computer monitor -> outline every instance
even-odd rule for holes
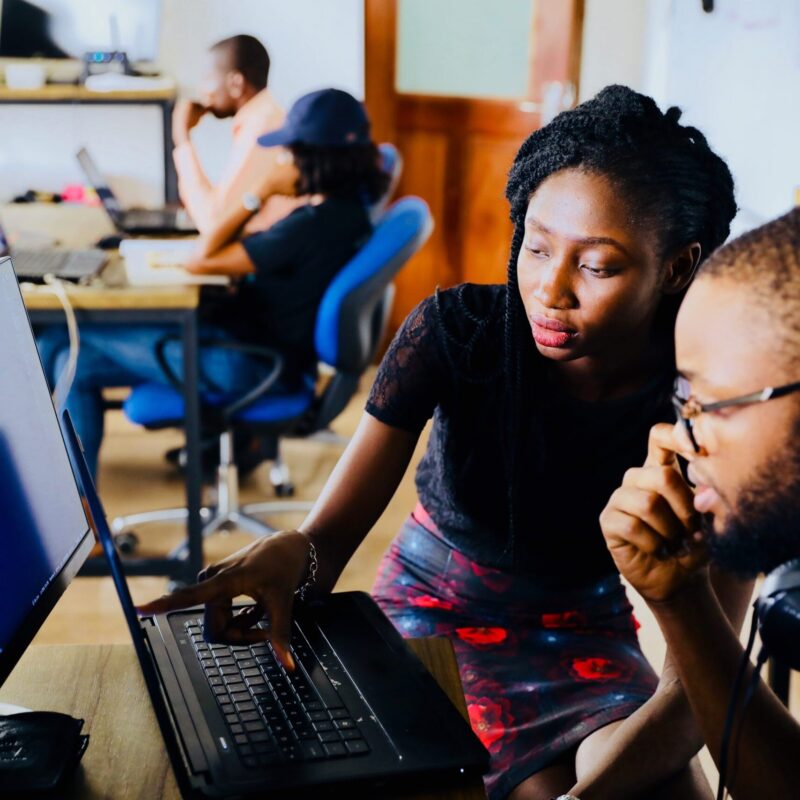
[[[94,537],[75,481],[59,423],[50,395],[18,284],[9,258],[0,259],[0,451],[0,686],[4,682],[65,589],[85,561],[94,543]]]
[[[88,51],[126,51],[129,61],[153,61],[157,59],[160,30],[160,0],[0,0],[2,7],[0,15],[0,57],[33,57],[62,59],[66,58],[81,59]]]

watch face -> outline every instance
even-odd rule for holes
[[[259,197],[253,193],[247,192],[242,195],[242,203],[245,209],[252,212],[258,211],[261,205],[261,201]]]

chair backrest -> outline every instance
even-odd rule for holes
[[[395,275],[406,262],[426,241],[432,230],[433,224],[427,204],[419,197],[407,197],[398,201],[389,208],[374,229],[369,239],[337,275],[324,293],[317,316],[315,332],[315,344],[319,360],[343,372],[359,375],[371,362],[379,345],[391,299],[387,289]]]
[[[369,207],[369,215],[373,224],[377,224],[384,213],[389,202],[393,196],[399,183],[403,167],[403,159],[397,148],[392,143],[380,143],[378,147],[381,159],[382,170],[389,175],[390,181],[384,194]]]
[[[318,358],[337,370],[322,394],[316,398],[311,414],[305,418],[299,430],[307,433],[326,428],[341,412],[357,390],[360,376],[373,359],[385,332],[394,294],[393,278],[406,262],[424,243],[432,231],[433,223],[426,203],[418,197],[406,197],[395,203],[384,215],[363,247],[335,278],[323,297],[317,317],[315,340]]]

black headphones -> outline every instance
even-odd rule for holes
[[[740,691],[744,690],[739,716],[743,717],[757,687],[762,667],[769,657],[774,657],[782,664],[796,670],[800,669],[800,594],[800,557],[779,565],[767,575],[758,596],[753,605],[752,621],[747,645],[742,657],[733,686],[722,738],[717,795],[717,800],[723,800],[728,773],[729,753]],[[755,642],[756,631],[761,637],[761,646],[753,672],[745,686],[744,682],[746,671]],[[739,739],[738,735],[733,745],[733,773],[736,764]]]
[[[769,656],[774,656],[778,661],[795,670],[800,670],[800,557],[780,565],[767,575],[755,604],[760,636],[764,647]]]

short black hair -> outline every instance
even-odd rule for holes
[[[270,67],[270,58],[267,49],[257,38],[244,34],[238,34],[216,42],[210,49],[214,51],[223,51],[228,54],[230,61],[230,68],[241,73],[249,84],[259,91],[267,87]]]
[[[518,475],[517,443],[522,439],[523,409],[528,408],[534,347],[529,334],[517,280],[516,267],[525,232],[524,221],[530,198],[545,179],[562,170],[573,168],[608,177],[627,197],[632,218],[653,227],[664,255],[698,241],[701,247],[701,261],[726,240],[736,208],[732,175],[724,161],[710,149],[704,136],[695,128],[679,124],[681,112],[676,106],[662,113],[653,99],[622,85],[608,86],[591,99],[559,115],[546,126],[533,132],[520,148],[509,174],[506,193],[515,227],[508,264],[504,338],[505,346],[504,366],[506,382],[506,464],[509,492],[509,548],[516,563],[518,558],[515,532]],[[663,299],[655,325],[666,354],[674,359],[672,331],[682,295]]]
[[[742,287],[754,304],[763,306],[781,327],[783,349],[788,357],[788,362],[794,369],[800,361],[800,206],[775,219],[742,235],[716,251],[702,266],[697,277],[701,279],[724,279]]]
[[[315,146],[304,144],[294,144],[289,147],[294,157],[295,163],[300,173],[297,189],[298,194],[324,194],[330,196],[362,198],[368,202],[375,202],[385,193],[391,177],[382,169],[380,154],[375,144],[371,142],[363,145]]]

